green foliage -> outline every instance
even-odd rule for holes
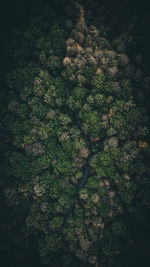
[[[122,100],[117,100],[113,105],[113,111],[115,114],[115,116],[112,116],[110,120],[110,122],[113,128],[116,129],[120,138],[120,139],[124,139],[132,135],[133,135],[134,132],[137,126],[141,123],[142,123],[142,111],[131,101],[126,102]]]
[[[62,71],[61,74],[64,79],[67,80],[73,76],[74,72],[74,70],[70,67],[68,67]]]
[[[45,117],[48,110],[48,108],[42,104],[42,103],[41,99],[35,96],[35,98],[34,96],[31,100],[30,99],[28,103],[31,108],[32,112],[32,116],[36,116],[41,119]]]
[[[24,120],[24,119],[28,118],[29,114],[30,114],[30,110],[28,105],[24,104],[21,104],[17,110],[17,114],[20,118]]]
[[[96,67],[92,65],[91,66],[84,68],[83,68],[82,72],[83,70],[83,75],[86,79],[89,84],[91,84],[91,83],[93,79],[93,77],[96,71]]]
[[[105,38],[101,37],[97,37],[97,43],[102,47],[100,48],[105,49],[110,48],[110,42]]]
[[[77,99],[83,99],[84,100],[87,94],[87,89],[83,87],[78,86],[74,88],[72,93],[75,97]]]
[[[56,128],[58,124],[55,122],[52,122],[48,123],[44,125],[41,127],[39,127],[38,132],[40,140],[45,140],[51,136],[55,136],[56,132]]]
[[[79,18],[74,30],[71,33],[64,29],[72,29],[72,21],[68,22],[65,17],[55,18],[51,26],[48,18],[47,24],[42,25],[42,18],[33,20],[33,26],[24,32],[22,42],[25,46],[33,48],[33,55],[27,57],[22,55],[22,64],[19,59],[18,66],[6,77],[10,89],[7,112],[3,111],[5,115],[3,122],[8,128],[8,134],[5,138],[6,147],[4,163],[7,167],[6,175],[10,177],[10,182],[13,188],[6,190],[6,198],[11,205],[17,205],[17,191],[21,199],[25,200],[22,206],[26,208],[28,202],[28,209],[25,215],[26,224],[24,232],[35,236],[42,259],[48,264],[58,255],[63,254],[61,261],[64,266],[91,266],[95,265],[108,266],[116,253],[120,250],[121,242],[125,237],[128,230],[123,220],[129,214],[138,214],[138,205],[136,208],[136,196],[140,191],[140,197],[144,195],[145,189],[149,184],[146,163],[144,155],[149,153],[146,111],[137,97],[135,102],[135,92],[133,79],[135,68],[128,64],[128,59],[126,55],[116,53],[124,50],[124,44],[122,38],[114,41],[113,45],[117,47],[117,51],[112,50],[111,42],[106,39],[107,26],[102,25],[102,33],[94,26],[86,27],[84,19],[84,10],[78,5]],[[141,207],[146,199],[145,195]],[[82,183],[86,177],[85,184]]]
[[[34,135],[30,134],[28,135],[24,135],[24,139],[22,140],[24,140],[24,144],[31,144],[35,142],[36,140],[37,142],[37,137]]]
[[[40,167],[44,170],[50,167],[51,157],[50,158],[49,154],[46,154],[38,158],[38,161],[37,161]]]
[[[25,156],[21,153],[13,152],[11,158],[10,157],[10,162],[12,170],[12,175],[16,177],[21,180],[26,180],[34,174],[34,162],[30,162],[30,160]]]
[[[52,179],[50,180],[50,184],[48,188],[49,195],[51,199],[58,199],[60,195],[61,191],[61,185],[59,181],[58,182],[56,178],[56,180]]]
[[[65,42],[66,34],[64,30],[59,28],[57,25],[53,25],[51,28],[51,36],[52,44],[52,48],[54,51],[56,55],[61,57],[63,56],[66,45]]]
[[[66,175],[70,174],[72,171],[71,161],[67,160],[66,156],[64,155],[65,157],[63,158],[60,156],[57,161],[57,163],[54,167],[54,173],[57,175],[61,174]]]
[[[95,190],[99,188],[99,180],[96,180],[94,176],[92,177],[90,177],[87,182],[86,187],[87,188],[91,190]]]
[[[63,222],[63,217],[59,216],[61,217],[55,217],[51,220],[49,222],[49,226],[50,230],[55,231],[53,232],[60,230],[58,229],[62,226]]]
[[[106,79],[105,75],[103,74],[99,74],[93,78],[92,84],[95,88],[96,86],[96,89],[94,88],[95,91],[93,92],[98,92],[96,93],[103,92],[104,91],[104,87]]]
[[[18,69],[13,71],[8,75],[7,82],[10,88],[13,88],[17,90],[17,91],[21,91],[23,87],[30,87],[33,83],[35,76],[38,74],[39,68],[35,65],[31,63],[29,63],[26,67],[22,68],[18,68]]]

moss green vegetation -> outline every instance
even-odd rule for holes
[[[135,79],[137,70],[130,62],[128,57],[122,50],[122,42],[119,38],[113,44],[107,37],[107,29],[103,26],[99,29],[92,25],[85,24],[83,7],[77,4],[79,16],[76,26],[71,20],[56,20],[52,25],[47,22],[43,23],[40,18],[33,19],[31,27],[25,31],[18,55],[22,52],[22,57],[16,56],[17,67],[8,74],[7,79],[10,90],[7,114],[4,119],[4,124],[8,125],[10,146],[5,156],[5,163],[6,167],[5,175],[14,181],[4,187],[4,192],[10,206],[28,205],[28,211],[23,229],[25,236],[33,234],[38,243],[38,247],[42,261],[46,264],[51,263],[54,258],[59,258],[61,266],[111,266],[115,255],[119,254],[123,243],[127,242],[129,235],[125,219],[127,216],[140,214],[147,200],[144,196],[145,187],[149,186],[148,171],[144,158],[149,154],[148,136],[149,132],[148,121],[146,111],[138,96],[138,83]],[[33,49],[31,57],[23,48],[29,45]]]

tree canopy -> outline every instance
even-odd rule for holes
[[[101,21],[100,28],[86,23],[84,7],[76,3],[78,17],[77,22],[69,17],[59,16],[54,19],[53,14],[40,16],[32,17],[29,25],[18,42],[13,39],[10,48],[13,52],[14,62],[14,67],[7,76],[7,81],[9,88],[8,107],[2,109],[3,118],[2,123],[7,132],[4,136],[5,146],[2,175],[7,181],[3,186],[3,194],[7,200],[7,204],[11,209],[24,210],[24,220],[21,226],[24,240],[29,240],[32,235],[37,242],[41,260],[46,264],[65,266],[112,266],[114,259],[121,251],[123,245],[130,241],[130,233],[127,218],[138,217],[149,205],[148,189],[150,184],[149,177],[149,169],[147,165],[147,158],[149,154],[149,122],[145,105],[144,91],[148,80],[138,65],[138,56],[132,61],[127,54],[129,42],[130,30],[124,33],[113,41],[109,39],[109,30]]]

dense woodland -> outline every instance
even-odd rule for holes
[[[42,1],[16,1],[4,3],[1,19],[2,36],[1,41],[1,80],[0,85],[1,107],[1,177],[0,181],[1,189],[1,220],[0,229],[1,233],[0,250],[2,266],[58,266],[63,267],[68,266],[123,267],[146,266],[149,255],[150,189],[150,171],[149,167],[150,153],[150,123],[149,119],[150,109],[150,85],[149,64],[150,60],[149,45],[150,41],[148,33],[149,25],[149,20],[146,1],[142,3],[135,1],[94,1],[88,0],[68,1]]]

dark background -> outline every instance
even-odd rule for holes
[[[150,67],[150,14],[149,1],[144,0],[140,1],[132,0],[102,0],[98,2],[104,4],[104,10],[105,14],[103,14],[106,18],[108,22],[112,21],[113,17],[117,18],[119,25],[119,31],[122,32],[132,17],[136,17],[136,22],[134,32],[134,36],[136,43],[137,50],[142,54],[145,67],[145,72],[149,75]],[[7,74],[9,67],[8,62],[5,57],[4,52],[6,45],[9,41],[11,28],[16,25],[20,25],[24,28],[27,24],[30,16],[34,13],[37,2],[34,0],[1,0],[0,9],[0,86],[5,88],[5,75]],[[116,267],[145,267],[150,266],[150,214],[148,212],[142,222],[135,226],[134,236],[135,242],[130,249],[126,250],[116,264]],[[27,247],[23,244],[18,246],[14,246],[13,237],[11,238],[6,235],[1,234],[0,248],[2,248],[0,252],[1,259],[0,260],[0,265],[3,267],[21,267],[31,267],[29,266],[43,267],[40,263],[39,257],[35,250],[32,241],[32,245]],[[44,4],[48,2],[50,6],[59,13],[63,12],[67,1],[57,0],[40,0]],[[99,1],[92,1],[88,0],[89,6],[94,11],[94,3]]]

